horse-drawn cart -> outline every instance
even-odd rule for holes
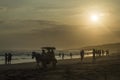
[[[34,58],[35,56],[38,67],[39,66],[40,61],[42,65],[45,69],[47,66],[47,64],[52,64],[53,67],[56,67],[57,59],[55,58],[55,54],[54,50],[57,48],[54,47],[42,47],[41,49],[42,51],[40,55],[40,53],[32,52],[32,58]]]

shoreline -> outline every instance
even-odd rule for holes
[[[80,58],[66,59],[64,59],[62,60],[63,59],[57,60],[58,61],[57,66],[62,65],[66,65],[76,63],[76,62],[82,64],[93,64],[92,61],[92,57],[88,57],[84,58],[84,59],[82,63],[81,62]],[[36,62],[35,61],[33,62],[26,62],[22,63],[8,64],[0,64],[0,71],[2,67],[2,69],[3,69],[7,68],[5,69],[12,69],[12,67],[17,67],[15,68],[14,69],[22,67],[24,68],[25,66],[29,66],[30,67],[31,65],[31,68],[34,67],[32,68],[36,67]],[[107,56],[97,57],[97,62],[99,63],[101,61],[107,61],[107,59],[110,60],[109,57],[113,58],[113,60],[115,56],[116,58],[116,55],[112,56]],[[52,64],[47,65],[49,66]],[[51,67],[52,67],[52,66],[51,65]]]

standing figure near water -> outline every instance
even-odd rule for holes
[[[61,57],[61,53],[57,54],[60,56],[58,57]]]
[[[84,56],[84,50],[81,50],[80,53],[81,62],[83,62]]]
[[[4,56],[5,56],[5,64],[7,64],[8,58],[8,54],[6,52]]]
[[[55,68],[56,67],[57,59],[56,60],[54,50],[51,50],[50,54],[51,53],[50,59],[52,62],[53,67]]]
[[[72,53],[70,53],[70,56],[72,60]]]
[[[102,50],[102,56],[104,56],[105,52],[106,51]]]
[[[62,59],[64,59],[64,53],[62,53]]]
[[[8,64],[11,64],[12,56],[12,54],[10,53],[8,53]]]
[[[109,56],[109,50],[106,50],[106,56]]]
[[[93,63],[95,63],[96,59],[96,51],[97,50],[93,49]]]

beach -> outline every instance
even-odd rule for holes
[[[0,0],[0,80],[120,80],[120,0]]]
[[[51,65],[50,66],[49,64],[47,69],[41,69],[43,68],[38,69],[36,65],[37,64],[33,62],[27,63],[23,63],[7,65],[1,65],[0,68],[0,80],[119,80],[120,78],[120,55],[109,55],[111,56],[107,56],[99,57],[97,58],[95,63],[92,63],[92,57],[85,58],[82,64],[80,60],[81,59],[74,59],[58,60],[58,62],[56,68],[52,68]]]

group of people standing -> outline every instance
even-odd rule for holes
[[[103,51],[105,50],[101,50],[93,49],[92,51],[92,55],[93,63],[97,62],[96,61],[96,57],[97,55],[100,56],[104,56],[106,54],[107,57],[109,54],[109,50]],[[80,53],[81,62],[83,62],[84,57],[85,53],[85,51],[83,50],[81,50]]]
[[[5,53],[5,64],[11,64],[12,56],[12,54],[10,53]]]
[[[100,50],[95,49],[96,54],[99,56],[109,56],[109,50],[102,50],[98,49]]]
[[[59,55],[58,53],[59,57],[61,57],[63,60],[65,55],[64,53],[59,53]],[[72,58],[73,54],[71,52],[69,55],[72,60]]]
[[[59,57],[63,57],[61,58],[64,59],[64,55],[66,54],[62,53],[59,53]]]

